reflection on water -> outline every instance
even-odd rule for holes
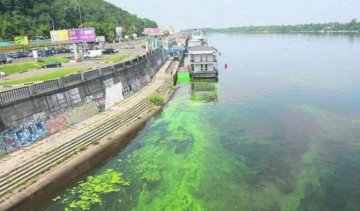
[[[219,82],[198,82],[181,84],[174,97],[159,116],[150,121],[144,129],[131,143],[114,158],[85,178],[81,184],[77,184],[60,195],[57,202],[50,202],[45,210],[60,210],[66,208],[72,209],[90,206],[92,210],[215,210],[312,210],[317,211],[360,210],[360,58],[360,40],[359,36],[298,34],[290,35],[227,35],[217,34],[209,36],[209,43],[219,48],[223,55],[219,59],[219,68],[226,62],[231,66],[229,70],[220,70]]]
[[[210,81],[209,80],[205,81],[191,82],[191,100],[197,102],[205,102],[209,103],[212,102],[214,103],[218,101],[218,97],[217,82],[215,81]]]

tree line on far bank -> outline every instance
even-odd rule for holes
[[[288,25],[282,25],[260,26],[247,26],[241,27],[219,28],[206,28],[205,31],[210,32],[233,33],[283,33],[306,32],[345,32],[349,31],[354,32],[360,32],[360,22],[357,21],[357,19],[353,19],[350,23],[341,23],[335,22],[331,23],[317,24],[312,23],[310,24]]]
[[[29,35],[31,39],[35,39],[39,37],[50,38],[50,32],[53,28],[52,20],[53,20],[55,30],[78,28],[81,24],[79,14],[79,8],[77,4],[80,5],[82,15],[83,27],[90,26],[95,28],[98,36],[105,36],[107,40],[111,40],[115,39],[115,27],[122,27],[123,34],[131,34],[135,33],[140,34],[144,27],[157,27],[157,23],[146,18],[140,18],[103,0],[0,0],[0,40],[13,40],[15,36]]]

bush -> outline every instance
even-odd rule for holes
[[[162,106],[164,103],[164,97],[159,95],[154,95],[149,97],[149,101],[153,104],[157,106]]]

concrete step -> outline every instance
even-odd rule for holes
[[[106,121],[101,123],[101,127],[98,127],[90,133],[86,133],[78,137],[55,149],[53,149],[45,156],[40,156],[32,159],[12,171],[0,176],[0,197],[1,197],[22,185],[28,182],[33,178],[45,172],[57,164],[59,164],[59,160],[63,162],[63,159],[69,158],[80,146],[86,147],[92,144],[92,141],[104,137],[113,131],[122,127],[128,124],[132,121],[136,121],[136,119],[144,113],[149,111],[153,106],[149,101],[148,97],[154,94],[168,95],[171,91],[169,88],[169,83],[163,81],[160,87],[158,87],[154,92],[146,91],[142,96],[142,100],[138,102],[127,101],[128,106],[133,108],[114,116],[107,118]]]

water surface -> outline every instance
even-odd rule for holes
[[[220,78],[217,83],[209,82],[203,83],[181,84],[175,96],[160,115],[152,119],[133,141],[114,158],[88,176],[84,177],[83,181],[66,190],[53,202],[49,203],[45,210],[79,209],[108,210],[265,210],[360,210],[360,40],[359,36],[332,35],[231,35],[215,34],[209,36],[209,44],[218,48],[222,55],[219,59]],[[229,69],[224,70],[224,63],[229,64]]]

